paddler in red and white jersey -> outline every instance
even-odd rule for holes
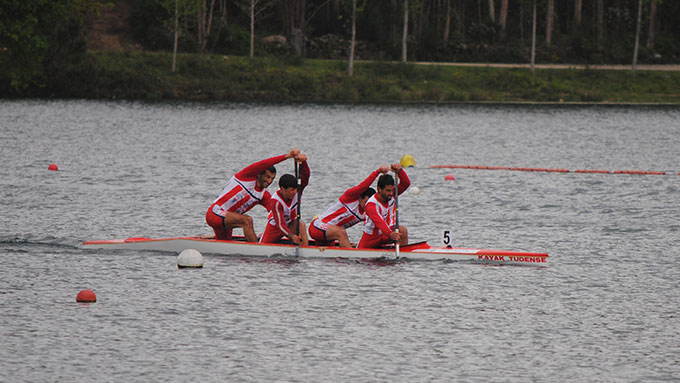
[[[270,204],[270,211],[267,224],[265,230],[260,239],[260,243],[275,243],[282,238],[286,237],[294,243],[304,246],[309,245],[304,222],[300,219],[298,229],[295,228],[301,195],[309,182],[310,174],[310,169],[307,162],[307,157],[303,154],[299,154],[295,160],[300,162],[300,195],[298,195],[298,185],[296,177],[290,174],[285,174],[280,177],[279,182],[279,190],[272,196]]]
[[[400,245],[404,245],[408,244],[408,233],[406,227],[400,225],[397,232],[393,226],[395,221],[394,212],[394,202],[395,182],[393,177],[389,174],[384,174],[378,179],[377,192],[366,202],[366,216],[363,227],[363,234],[358,247],[361,248],[377,248],[384,244],[394,241],[399,241]],[[399,196],[410,186],[410,180],[402,168],[400,164],[392,164],[391,169],[399,176]]]
[[[309,235],[315,240],[318,245],[326,245],[337,240],[340,247],[348,248],[352,246],[346,230],[365,219],[365,205],[369,198],[375,194],[375,190],[370,187],[379,174],[386,174],[389,170],[388,165],[383,165],[374,171],[360,184],[346,190],[341,197],[328,207],[325,212],[311,222],[309,229]]]
[[[243,229],[243,233],[247,242],[258,242],[253,226],[253,218],[245,214],[258,203],[269,210],[271,195],[266,189],[273,181],[276,175],[276,169],[274,165],[290,158],[297,158],[300,154],[299,149],[292,149],[289,153],[260,161],[250,165],[240,171],[233,176],[216,199],[209,208],[206,214],[206,223],[212,227],[215,233],[215,239],[222,240],[231,240],[233,228],[239,227]]]

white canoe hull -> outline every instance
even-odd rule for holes
[[[194,249],[202,253],[221,254],[261,257],[296,257],[296,246],[288,244],[271,244],[249,243],[237,240],[231,241],[223,241],[200,237],[156,238],[132,238],[116,240],[90,241],[83,242],[83,248],[90,249],[115,249],[165,251],[178,253],[186,249]],[[424,242],[402,246],[399,253],[400,257],[412,260],[442,260],[465,261],[484,263],[547,266],[548,254],[544,253],[517,252],[511,251],[453,247],[433,247]],[[299,252],[300,257],[309,258],[378,259],[382,258],[391,259],[397,257],[394,248],[374,249],[352,249],[329,246],[301,246]]]

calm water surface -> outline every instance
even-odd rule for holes
[[[159,104],[77,101],[0,101],[0,338],[0,382],[313,381],[638,382],[680,380],[680,175],[680,108],[627,107],[246,105],[242,104]],[[175,253],[82,250],[82,240],[212,234],[204,221],[205,211],[231,175],[252,162],[288,151],[293,146],[308,154],[312,175],[302,206],[303,219],[309,221],[350,186],[357,184],[381,164],[396,162],[406,153],[414,156],[418,165],[407,172],[422,193],[400,197],[400,220],[409,227],[411,240],[437,243],[443,229],[453,230],[456,245],[550,253],[548,268],[486,266],[451,262],[400,262],[393,265],[326,260],[267,259],[206,255],[203,270],[177,270]],[[438,164],[665,171],[665,176],[541,173],[427,168]],[[97,292],[97,304],[76,304],[75,294],[85,287]],[[261,232],[267,215],[259,206],[250,212]],[[292,162],[279,164],[279,174],[293,171]],[[46,171],[50,162],[60,165],[59,172]],[[354,241],[361,235],[357,226],[349,232]],[[450,172],[457,180],[443,181]]]

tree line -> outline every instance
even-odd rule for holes
[[[672,63],[680,61],[680,29],[675,25],[680,18],[680,2],[669,0],[143,0],[134,2],[135,35],[147,49],[170,49],[166,21],[174,15],[167,11],[179,3],[179,31],[180,49],[185,51],[242,54],[267,54],[277,50],[268,45],[274,45],[285,53],[307,57],[348,58],[351,53],[349,48],[356,45],[358,58],[383,60],[528,62],[533,38],[537,47],[537,60],[542,62],[631,64],[639,18],[640,60],[650,63]],[[270,35],[280,35],[286,38],[285,46],[263,43],[262,38]],[[354,33],[357,45],[349,43]]]
[[[120,32],[146,50],[215,53],[237,55],[278,55],[349,60],[360,59],[376,60],[525,63],[529,62],[591,64],[630,64],[633,60],[645,63],[680,63],[680,29],[675,25],[680,18],[680,1],[670,0],[115,0],[0,0],[0,89],[22,90],[31,87],[68,87],[68,77],[88,73],[88,26],[104,12],[114,12],[123,7],[129,10],[126,17],[130,29]]]

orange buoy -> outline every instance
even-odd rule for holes
[[[447,174],[444,179],[450,181],[456,180],[455,179],[455,177],[451,174]]]
[[[87,303],[96,302],[96,297],[95,293],[91,290],[87,289],[84,289],[79,292],[76,298],[76,301],[79,302]]]
[[[55,164],[53,163],[48,166],[48,170],[53,171],[58,171],[58,166]]]

